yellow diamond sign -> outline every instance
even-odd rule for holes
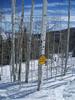
[[[46,63],[47,59],[45,55],[41,55],[39,59],[39,64],[41,64],[41,65]]]

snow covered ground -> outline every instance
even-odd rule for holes
[[[37,77],[36,78],[33,76],[37,76],[37,72],[37,71],[31,70],[29,71],[33,71],[33,75],[32,73],[30,73],[30,77],[32,74],[33,78],[31,76],[31,79],[30,79],[28,84],[27,85],[24,81],[18,84],[17,82],[11,83],[10,78],[10,66],[7,66],[9,65],[3,67],[2,72],[3,70],[2,75],[3,73],[2,78],[2,80],[0,82],[0,100],[74,100],[75,96],[75,74],[74,76],[75,72],[75,58],[71,58],[73,59],[69,59],[68,65],[71,65],[69,66],[73,65],[72,69],[71,67],[70,69],[70,73],[66,73],[68,74],[65,76],[57,77],[49,78],[47,79],[45,74],[45,70],[43,73],[43,75],[45,78],[44,77],[42,82],[41,89],[40,91],[37,91]],[[22,64],[23,67],[21,68],[23,68],[22,73],[22,79],[24,79],[25,71],[25,64]],[[37,62],[37,61],[34,63],[32,62],[32,64],[33,66],[30,67],[34,67],[34,65],[37,66]],[[35,70],[37,70],[37,67],[36,66],[35,68]]]

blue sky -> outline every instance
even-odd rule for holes
[[[8,8],[11,7],[11,0],[0,0],[0,7]],[[48,0],[49,4],[51,1],[51,3],[56,2],[63,2],[65,0]],[[31,5],[31,0],[25,0],[25,5]],[[35,0],[35,4],[39,4],[42,3],[42,0]],[[17,4],[20,5],[21,4],[21,0],[17,0]]]
[[[67,8],[68,10],[68,0],[48,0],[48,13],[47,11],[48,17],[48,21],[49,27],[53,25],[55,23],[60,23],[61,20],[62,25],[61,25],[63,30],[63,28],[67,28],[68,13]],[[3,10],[4,12],[5,19],[6,23],[7,21],[9,22],[5,24],[8,24],[6,26],[10,25],[8,26],[10,26],[9,30],[11,27],[12,26],[8,23],[11,23],[11,1],[13,0],[0,0],[0,10]],[[35,6],[34,15],[35,17],[37,16],[42,16],[42,6],[43,0],[35,0]],[[70,26],[73,27],[75,27],[75,0],[71,0],[71,22]],[[31,0],[25,0],[25,20],[28,21],[29,21],[29,17],[27,16],[30,16]],[[19,13],[17,13],[19,17],[21,14],[21,0],[15,0],[17,1],[16,4],[17,12]],[[36,19],[34,20],[38,20],[41,18],[39,17],[37,18],[34,18]],[[56,28],[56,30],[58,26],[57,24]],[[3,25],[4,27],[4,24]]]

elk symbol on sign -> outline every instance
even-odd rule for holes
[[[47,59],[45,56],[46,55],[41,55],[39,59],[39,64],[41,64],[41,65],[46,63]]]

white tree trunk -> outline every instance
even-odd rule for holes
[[[21,19],[20,28],[20,32],[19,45],[19,68],[18,77],[18,81],[21,81],[21,72],[22,64],[21,66],[22,62],[22,46],[24,33],[24,0],[22,0],[22,12]]]
[[[67,44],[66,49],[66,59],[65,64],[64,75],[66,74],[67,66],[68,59],[69,55],[69,44],[70,32],[70,10],[71,4],[71,0],[68,0],[68,31],[67,38],[67,42],[66,46]]]
[[[42,26],[41,39],[41,44],[40,51],[40,55],[45,55],[45,46],[46,38],[46,34],[47,20],[47,0],[43,0],[43,7],[42,20]],[[39,64],[38,69],[38,89],[36,90],[40,90],[40,87],[42,79],[42,67],[44,66]]]
[[[12,0],[12,54],[11,58],[12,66],[12,71],[13,81],[17,80],[16,79],[15,70],[15,4],[16,0]]]
[[[31,10],[30,23],[30,33],[28,34],[27,47],[27,56],[26,67],[26,71],[25,82],[28,83],[29,70],[30,63],[29,65],[30,60],[31,56],[30,58],[31,52],[31,39],[33,27],[33,18],[34,6],[34,0],[32,0],[32,6]]]

